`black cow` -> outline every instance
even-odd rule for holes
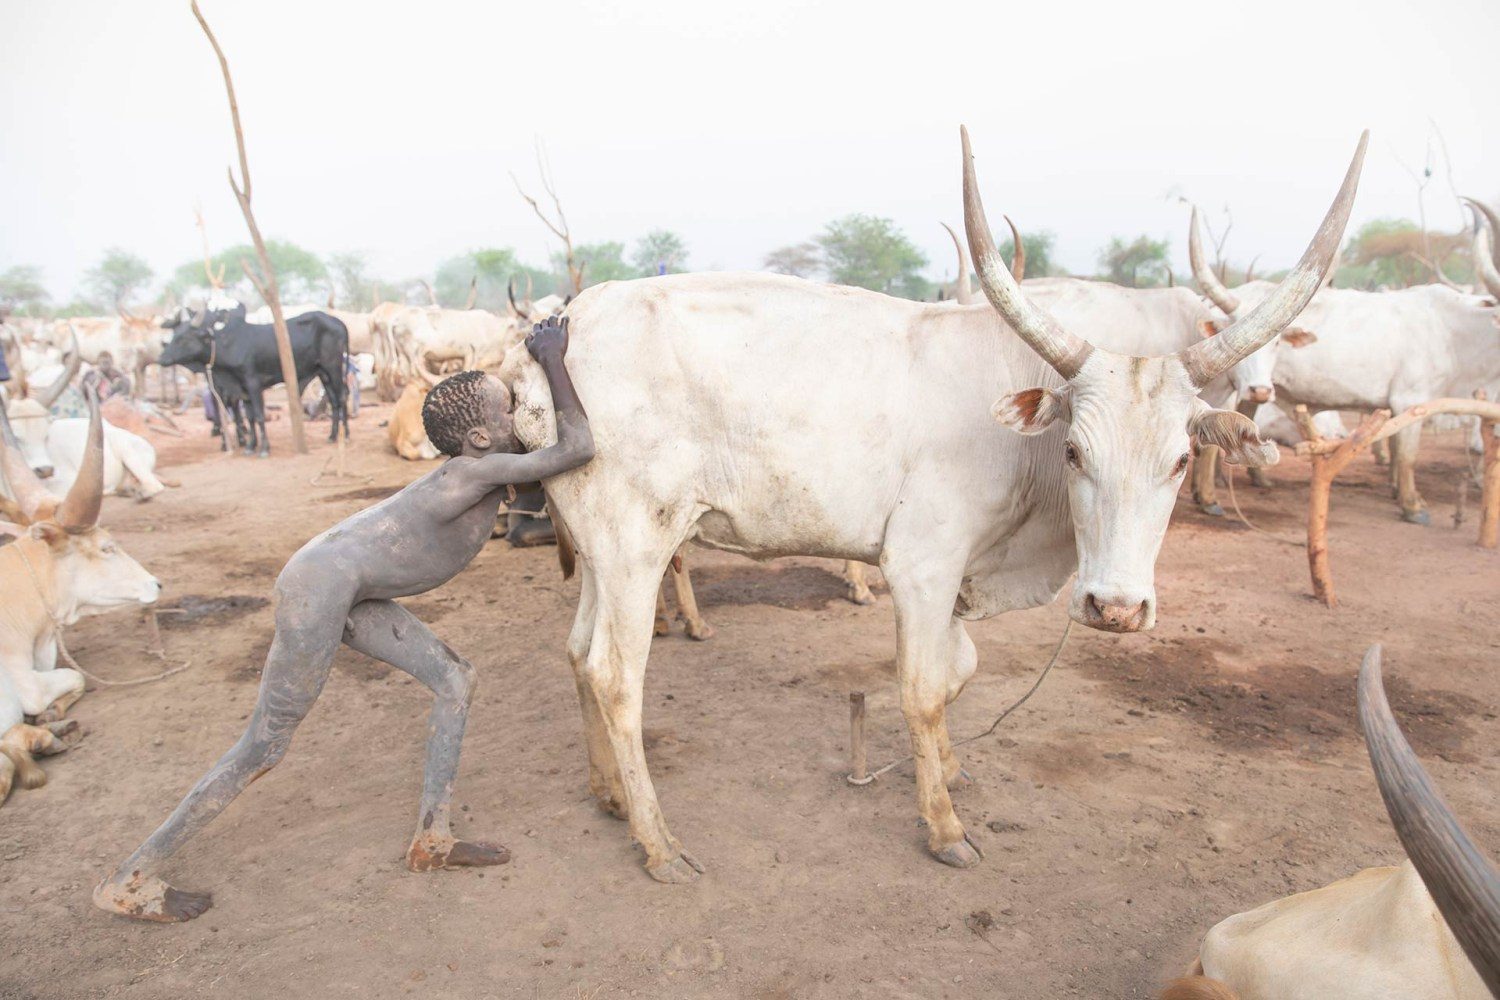
[[[162,365],[213,366],[216,388],[222,378],[234,386],[244,401],[249,417],[249,442],[246,453],[270,454],[265,422],[263,391],[284,381],[273,325],[247,323],[245,305],[239,304],[228,310],[201,311],[177,329],[159,358]],[[348,348],[348,331],[342,321],[322,312],[309,312],[286,321],[300,392],[315,378],[321,381],[333,412],[330,441],[336,441],[341,423],[347,440],[349,432],[344,373]]]
[[[242,449],[250,449],[244,392],[237,382],[216,369],[211,378],[211,397],[204,403],[205,415],[212,425],[211,436],[221,438],[221,451],[228,451],[227,435],[223,434],[225,410],[234,421],[238,446]],[[173,336],[191,327],[193,314],[184,307],[161,322],[161,328],[173,331]],[[196,374],[207,374],[207,365],[201,361],[183,361],[181,366]]]

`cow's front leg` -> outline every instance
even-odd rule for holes
[[[947,572],[924,566],[897,567],[882,565],[897,609],[898,651],[898,680],[903,714],[908,724],[915,764],[919,814],[928,826],[928,852],[945,864],[961,868],[976,865],[982,856],[954,812],[948,788],[950,777],[957,782],[961,771],[951,749],[946,722],[946,708],[950,691],[950,674],[963,675],[959,658],[966,648],[973,649],[961,624],[951,617],[961,571]]]
[[[1201,512],[1210,516],[1221,517],[1226,513],[1218,500],[1216,490],[1216,476],[1221,451],[1216,445],[1205,445],[1198,449],[1193,461],[1192,484],[1192,497]]]

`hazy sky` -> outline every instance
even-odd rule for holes
[[[961,222],[958,123],[969,125],[989,211],[1056,232],[1061,263],[1089,271],[1110,235],[1166,235],[1184,269],[1186,214],[1169,192],[1236,212],[1230,256],[1282,267],[1297,257],[1332,197],[1362,127],[1374,132],[1354,219],[1415,214],[1415,184],[1400,162],[1422,169],[1437,122],[1447,140],[1460,191],[1500,195],[1500,126],[1492,57],[1500,26],[1495,0],[1264,0],[1255,4],[1214,2],[818,3],[809,0],[489,3],[302,0],[203,0],[235,72],[262,231],[320,251],[366,250],[377,274],[429,274],[441,258],[476,246],[509,245],[540,263],[554,244],[513,190],[508,169],[536,188],[533,137],[545,137],[576,241],[631,240],[650,227],[669,227],[687,238],[693,268],[757,268],[767,250],[806,238],[832,218],[855,211],[891,216],[930,254],[934,278],[953,273],[952,250],[937,221]],[[162,277],[199,252],[191,207],[201,199],[216,247],[248,238],[224,177],[234,145],[219,69],[184,0],[4,0],[0,166],[0,265],[39,263],[55,296],[64,296],[107,245],[142,253]],[[1456,228],[1458,214],[1441,171],[1428,198],[1432,226]]]

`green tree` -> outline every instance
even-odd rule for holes
[[[812,278],[821,273],[824,266],[819,245],[809,241],[779,248],[768,253],[765,257],[762,265],[764,269],[778,273],[804,278]]]
[[[1099,254],[1099,263],[1103,271],[1102,277],[1116,284],[1128,287],[1158,287],[1169,283],[1170,269],[1167,240],[1153,240],[1143,235],[1129,242],[1119,237],[1112,238],[1110,242]]]
[[[815,240],[822,250],[826,269],[832,282],[860,287],[913,299],[925,299],[931,292],[931,283],[920,272],[929,262],[923,253],[888,219],[862,214],[852,214],[829,224]]]
[[[662,229],[653,229],[637,242],[631,262],[642,277],[661,273],[683,273],[686,269],[688,250],[684,240],[676,233]]]
[[[266,241],[267,255],[276,274],[283,303],[288,304],[316,299],[320,301],[326,298],[327,269],[317,255],[289,241],[272,239]],[[224,283],[242,301],[260,303],[259,297],[244,274],[242,261],[258,269],[258,261],[253,244],[246,243],[233,246],[214,256],[212,262],[216,270],[220,264],[224,265]],[[200,261],[197,271],[199,286],[206,284]],[[185,264],[178,272],[186,270]]]
[[[587,287],[608,281],[634,278],[640,275],[624,259],[624,244],[616,241],[575,245],[574,249],[575,259],[584,262],[583,285]],[[557,253],[552,258],[556,286],[572,291],[568,280],[565,254]]]
[[[83,285],[98,300],[109,307],[125,303],[151,280],[153,272],[143,259],[117,247],[106,249],[104,256],[99,263],[85,272],[83,276]]]
[[[1473,280],[1472,263],[1469,258],[1469,237],[1465,234],[1428,233],[1425,238],[1419,225],[1407,219],[1377,219],[1364,224],[1346,243],[1336,281],[1337,286],[1370,289],[1381,287],[1401,288],[1437,281],[1436,276],[1425,261],[1429,259],[1442,268],[1448,279],[1461,282]]]
[[[368,259],[365,253],[358,251],[346,251],[328,255],[326,266],[334,285],[337,306],[345,310],[362,311],[371,308],[374,285],[368,273]]]
[[[7,310],[30,314],[40,311],[50,300],[50,296],[41,280],[41,268],[33,265],[15,265],[0,273],[0,304]]]
[[[1050,276],[1064,273],[1053,261],[1053,253],[1055,245],[1055,235],[1049,231],[1039,231],[1032,233],[1022,233],[1022,240],[1026,258],[1025,276],[1029,278]],[[1001,254],[1008,261],[1014,258],[1014,239],[1007,239],[1000,247]]]

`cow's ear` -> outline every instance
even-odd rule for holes
[[[1043,388],[1030,388],[1002,397],[993,404],[991,412],[995,420],[1002,425],[1023,434],[1039,434],[1058,419],[1066,419],[1070,411],[1070,406],[1067,389],[1055,390]]]
[[[1283,343],[1293,348],[1302,348],[1317,342],[1318,338],[1316,334],[1303,328],[1293,327],[1282,331],[1281,338]]]
[[[1238,412],[1214,409],[1202,403],[1200,408],[1189,421],[1188,431],[1199,448],[1211,445],[1221,448],[1226,462],[1233,464],[1245,464],[1255,466],[1275,465],[1279,460],[1279,452],[1274,442],[1262,438],[1254,421]]]
[[[43,542],[53,548],[58,548],[67,540],[68,534],[61,526],[51,520],[33,523],[27,530],[30,537]]]

